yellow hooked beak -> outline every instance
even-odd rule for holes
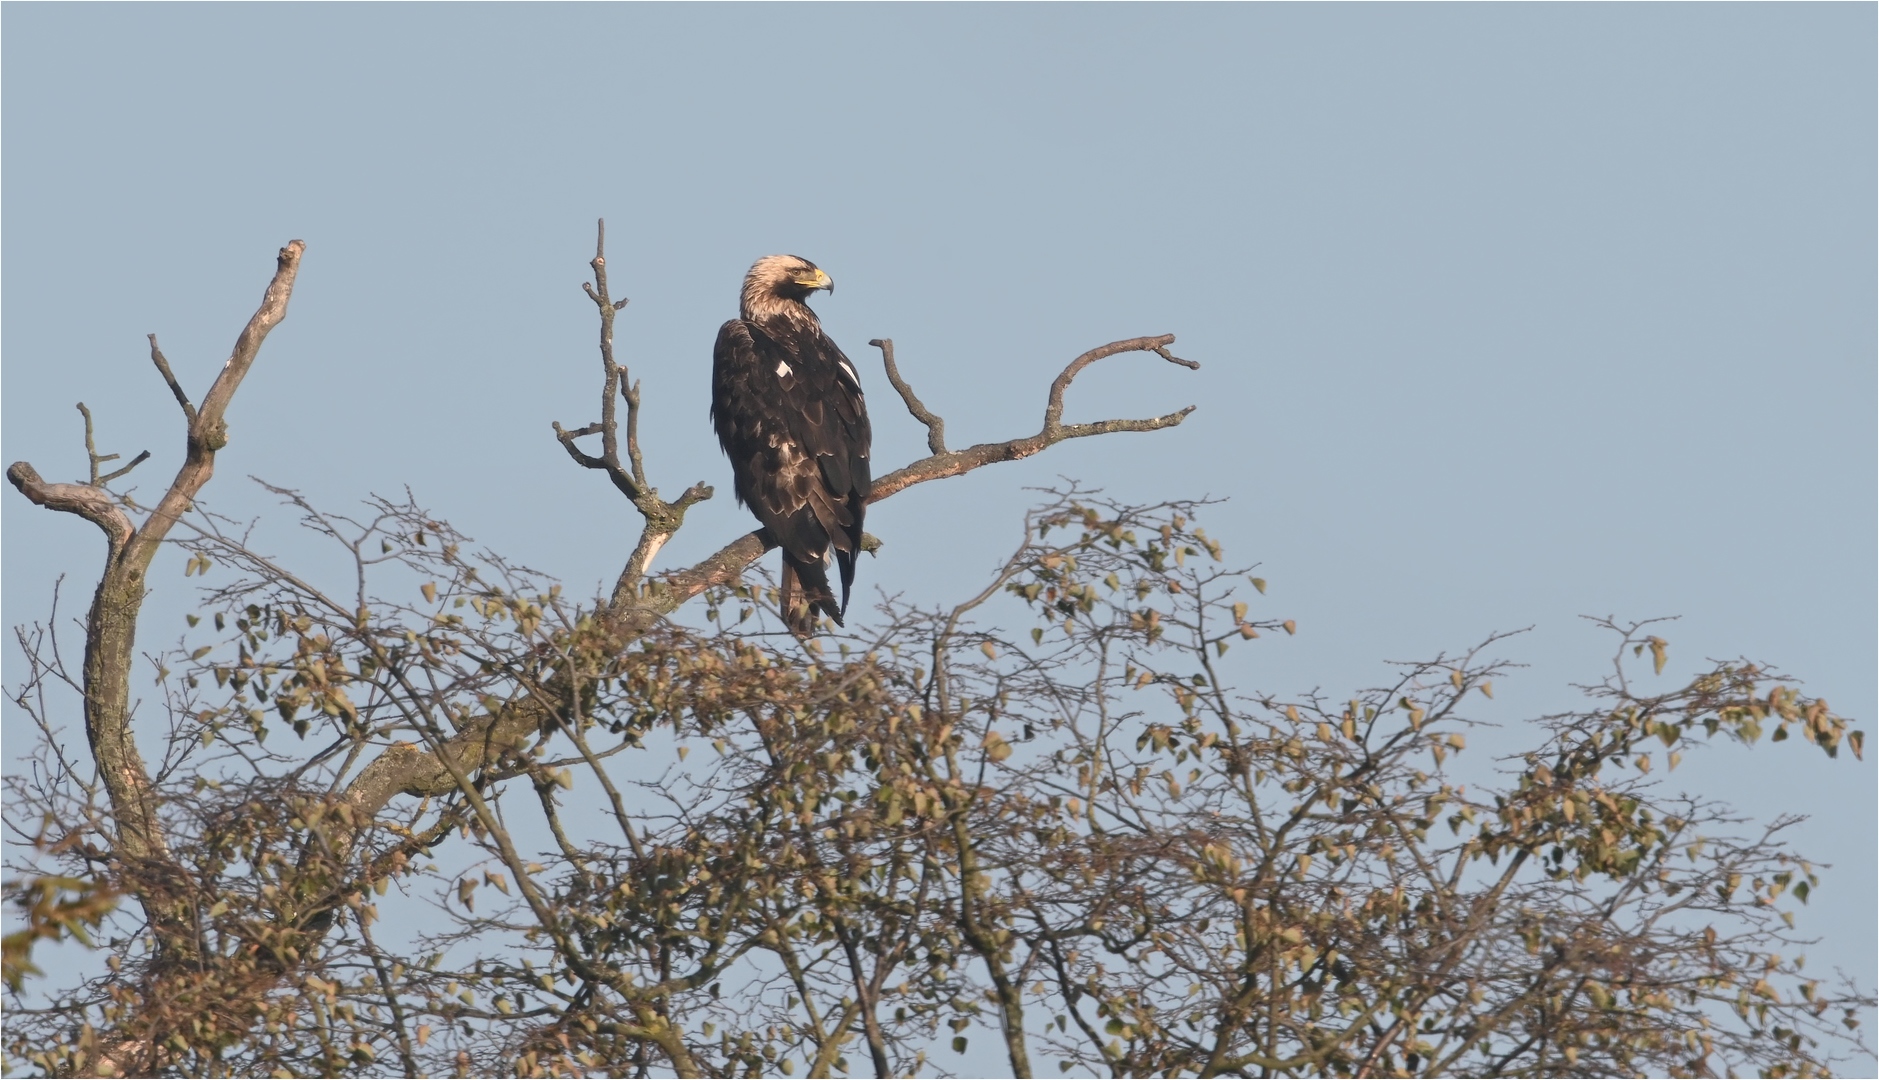
[[[833,283],[832,278],[818,267],[811,273],[803,277],[796,279],[795,283],[813,290],[820,289],[825,289],[832,294],[833,290]]]

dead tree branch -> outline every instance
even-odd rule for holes
[[[84,517],[104,530],[109,544],[106,563],[86,624],[85,707],[87,735],[114,813],[119,859],[137,861],[167,858],[167,845],[158,823],[151,778],[130,729],[129,679],[135,653],[136,625],[145,593],[145,574],[163,540],[213,474],[215,453],[227,443],[226,409],[271,329],[284,319],[305,244],[296,239],[279,252],[276,271],[260,305],[243,330],[199,410],[193,409],[151,336],[153,360],[182,405],[187,419],[185,459],[161,501],[138,527],[101,485],[130,468],[100,478],[96,468],[101,461],[92,444],[90,418],[85,410],[93,484],[46,484],[28,461],[9,466],[8,478],[28,499],[39,505]],[[164,940],[184,943],[186,935],[174,933],[172,912],[148,911]]]
[[[177,379],[158,344],[156,335],[152,333],[147,336],[150,343],[152,360],[165,380],[182,409],[188,424],[194,426],[198,412]]]
[[[1061,422],[1065,393],[1076,376],[1096,361],[1126,352],[1154,352],[1172,363],[1195,370],[1201,365],[1172,355],[1167,347],[1175,341],[1174,334],[1120,340],[1092,349],[1076,358],[1060,373],[1050,386],[1042,428],[1035,436],[994,443],[982,443],[957,452],[938,452],[875,480],[870,502],[878,502],[913,484],[963,474],[988,464],[1023,459],[1068,439],[1121,432],[1155,431],[1180,424],[1194,409],[1194,405],[1163,416],[1143,419],[1117,419],[1066,425]]]
[[[22,461],[13,463],[8,469],[8,478],[21,493],[34,503],[52,510],[75,514],[98,525],[105,533],[110,547],[109,558],[115,559],[117,552],[129,541],[134,529],[128,517],[109,493],[89,484],[46,483],[30,463]]]
[[[230,402],[255,360],[267,335],[285,317],[305,243],[295,239],[279,252],[276,272],[265,293],[262,303],[241,332],[233,350],[188,426],[184,463],[170,487],[132,541],[126,555],[136,566],[139,577],[176,520],[188,510],[195,496],[213,475],[215,453],[228,442],[228,430],[224,415]]]
[[[639,585],[658,552],[681,525],[687,508],[712,497],[713,489],[701,481],[689,487],[676,502],[666,502],[648,481],[638,437],[638,423],[641,406],[640,386],[615,359],[613,336],[615,315],[627,305],[628,298],[612,299],[606,272],[604,218],[597,223],[596,256],[589,262],[595,278],[581,287],[595,305],[601,321],[599,342],[603,369],[600,421],[569,431],[556,421],[552,426],[558,440],[577,465],[605,472],[616,488],[633,503],[645,522],[634,549],[616,583],[610,607],[630,605],[640,593]],[[620,460],[616,397],[627,402],[626,463]],[[578,439],[596,434],[603,438],[599,456],[586,453],[575,444]]]
[[[911,414],[928,428],[928,445],[932,454],[938,455],[947,453],[944,441],[944,420],[929,410],[900,375],[894,357],[894,345],[892,339],[878,338],[869,340],[869,344],[881,350],[885,370],[890,383],[900,396]]]
[[[100,465],[120,458],[118,454],[100,455],[96,449],[92,414],[83,402],[78,402],[77,407],[84,420],[86,449],[89,465],[89,486],[100,487],[129,473],[150,456],[148,451],[141,452],[123,467],[101,476],[99,470]]]

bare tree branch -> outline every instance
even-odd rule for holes
[[[118,454],[100,455],[96,449],[92,414],[83,402],[79,402],[76,407],[84,419],[85,443],[89,466],[89,484],[94,487],[102,487],[111,481],[127,474],[151,456],[148,451],[141,452],[126,465],[108,474],[100,475],[99,466],[119,458]]]
[[[85,665],[85,706],[87,735],[114,813],[120,860],[168,859],[168,848],[158,820],[151,778],[130,728],[129,684],[138,618],[145,593],[145,572],[167,533],[213,474],[214,453],[228,442],[224,413],[269,332],[285,315],[305,244],[295,239],[279,252],[276,273],[199,411],[193,413],[152,339],[153,356],[188,415],[185,460],[167,492],[140,527],[136,527],[103,489],[84,485],[45,484],[29,463],[17,462],[8,469],[9,480],[34,503],[90,519],[108,534],[110,549],[88,619]],[[166,946],[189,947],[172,911],[146,907]],[[97,458],[86,411],[88,451],[96,477]]]
[[[151,357],[184,412],[187,424],[193,427],[197,417],[197,411],[174,374],[167,360],[161,351],[155,333],[147,335],[151,348]]]
[[[190,506],[195,496],[214,474],[214,453],[227,444],[228,434],[224,413],[257,356],[268,333],[285,317],[305,244],[295,239],[279,251],[276,272],[264,295],[263,301],[239,335],[234,348],[188,427],[185,461],[171,485],[130,544],[126,554],[140,576],[171,527]]]
[[[630,471],[620,460],[616,416],[616,394],[627,399],[629,408],[629,430],[635,432],[638,406],[637,393],[626,383],[627,373],[616,363],[613,346],[614,315],[627,305],[626,297],[614,302],[609,293],[604,246],[604,223],[603,219],[598,222],[596,253],[590,264],[594,274],[594,282],[583,282],[582,289],[596,305],[600,318],[599,345],[603,369],[601,400],[602,420],[571,433],[565,431],[557,421],[553,426],[558,438],[571,457],[586,468],[604,470],[615,485],[628,499],[636,502],[646,495],[648,487],[635,440],[629,436]],[[602,453],[597,457],[578,451],[574,439],[597,433],[602,436]]]
[[[617,580],[609,607],[618,608],[633,603],[653,558],[681,525],[687,508],[712,497],[713,489],[702,481],[689,487],[676,502],[665,502],[648,481],[638,437],[638,423],[641,406],[640,387],[616,361],[613,346],[613,329],[616,313],[628,305],[627,298],[612,299],[606,271],[604,218],[597,222],[596,255],[590,263],[595,280],[583,283],[583,291],[595,303],[601,324],[599,341],[603,370],[600,421],[569,432],[557,422],[552,425],[558,440],[573,460],[584,468],[602,470],[645,519],[640,536]],[[620,462],[616,396],[627,403],[627,463]],[[602,435],[602,452],[598,457],[580,450],[575,440],[594,434]]]
[[[1026,458],[1064,440],[1103,434],[1152,431],[1179,425],[1195,406],[1149,419],[1117,419],[1065,426],[1061,421],[1065,391],[1081,371],[1099,360],[1122,353],[1136,351],[1154,352],[1171,362],[1195,370],[1200,364],[1173,356],[1166,348],[1176,339],[1172,334],[1119,340],[1091,350],[1076,358],[1059,374],[1050,387],[1042,429],[1034,436],[997,443],[984,443],[956,452],[940,451],[875,480],[869,502],[877,502],[915,483],[963,474],[984,465]],[[909,400],[910,411],[918,403]]]
[[[879,349],[882,353],[885,370],[890,383],[899,394],[911,414],[928,428],[928,445],[931,452],[936,455],[947,453],[944,441],[944,420],[932,412],[923,404],[900,374],[895,362],[893,340],[885,338],[870,339],[869,344]]]
[[[9,467],[8,478],[20,492],[35,504],[54,510],[78,515],[98,525],[107,535],[113,560],[132,535],[133,527],[128,517],[109,493],[93,485],[45,482],[30,463],[19,461]]]
[[[1056,443],[1076,438],[1125,432],[1144,432],[1160,430],[1178,425],[1195,409],[1194,405],[1172,413],[1145,419],[1120,419],[1058,426],[1049,433],[998,443],[977,444],[964,450],[924,458],[875,480],[869,503],[879,502],[905,488],[923,482],[960,475],[988,464],[1019,460],[1036,454]]]

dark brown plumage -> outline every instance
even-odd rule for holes
[[[817,289],[832,289],[832,279],[812,263],[796,256],[778,255],[758,259],[745,278],[739,317],[723,324],[714,349],[712,420],[721,444],[732,465],[738,501],[750,509],[783,549],[781,604],[784,620],[798,636],[813,633],[817,611],[842,624],[861,546],[864,509],[870,486],[870,429],[857,371],[803,301]],[[843,595],[837,604],[825,569],[831,554],[839,567]]]

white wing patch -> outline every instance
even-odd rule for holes
[[[848,376],[855,385],[859,388],[859,379],[857,373],[845,359],[838,361],[839,366]]]
[[[779,361],[779,362],[775,370],[776,375],[780,377],[788,377],[793,371],[785,361]]]

